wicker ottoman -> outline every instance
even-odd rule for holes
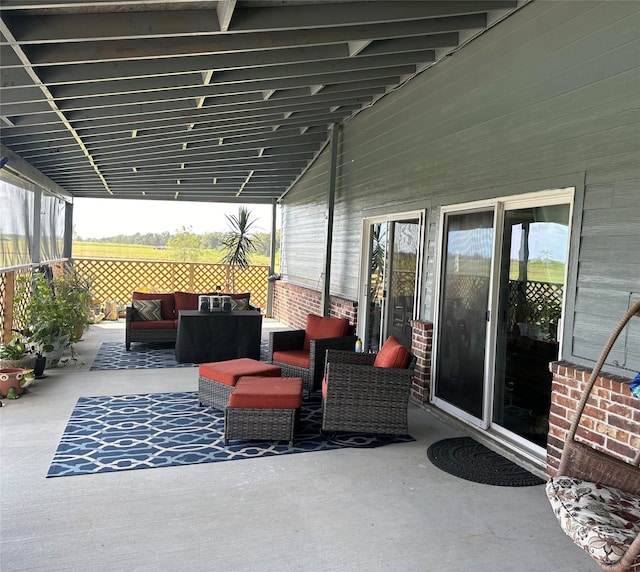
[[[293,446],[295,427],[302,400],[302,378],[281,378],[241,377],[229,397],[229,405],[225,411],[225,428],[224,437],[225,445],[232,439],[261,440],[289,440],[289,447]]]
[[[249,358],[240,358],[231,360],[206,363],[199,365],[199,406],[207,405],[224,411],[228,404],[228,399],[238,380],[243,376],[277,377],[281,375],[281,368]]]

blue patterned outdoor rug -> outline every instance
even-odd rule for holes
[[[110,396],[80,397],[72,413],[46,477],[64,476],[215,462],[362,446],[375,443],[374,436],[341,434],[340,443],[328,441],[321,433],[321,410],[318,402],[304,402],[301,411],[301,419],[295,435],[294,447],[289,449],[288,442],[231,441],[228,446],[223,445],[224,413],[216,409],[198,407],[198,392],[175,392]],[[414,440],[410,435],[395,437],[394,442],[408,442]]]
[[[127,351],[124,342],[103,342],[100,347],[90,369],[91,371],[100,370],[117,370],[192,367],[196,364],[186,363],[178,363],[175,359],[175,346],[171,343],[135,343],[132,347],[131,351]],[[268,350],[268,341],[262,340],[261,345],[261,360],[266,361]]]
[[[175,348],[173,344],[161,343],[135,343],[131,351],[127,351],[124,342],[103,342],[89,370],[112,370],[143,369],[189,367],[194,367],[193,363],[178,363],[175,359]]]

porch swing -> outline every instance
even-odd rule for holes
[[[601,569],[610,572],[640,572],[640,450],[632,462],[628,463],[610,456],[576,440],[584,410],[601,369],[615,341],[633,316],[640,317],[640,300],[638,300],[626,312],[612,333],[599,358],[584,389],[565,442],[556,476],[550,479],[546,488],[548,498],[563,530],[575,543],[586,551]],[[638,425],[640,410],[629,421]],[[640,409],[640,400],[631,405]],[[638,435],[637,431],[631,436]]]

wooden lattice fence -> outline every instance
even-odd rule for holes
[[[131,301],[133,291],[158,292],[171,292],[175,291],[198,292],[232,291],[235,282],[235,292],[250,292],[252,305],[265,309],[267,304],[267,294],[269,266],[250,266],[244,269],[237,268],[232,276],[229,265],[189,262],[135,261],[108,259],[78,258],[73,260],[77,270],[92,277],[92,288],[93,300],[96,306],[110,300],[123,305]],[[31,267],[18,270],[0,272],[0,324],[1,344],[9,341],[13,328],[20,327],[15,322],[13,314],[13,301],[17,277],[31,273]]]
[[[123,305],[130,301],[134,291],[155,292],[171,292],[175,291],[198,292],[213,292],[219,289],[225,293],[233,290],[232,282],[235,282],[235,292],[251,292],[251,304],[263,308],[267,305],[267,279],[269,272],[269,266],[250,266],[244,269],[236,268],[233,281],[229,265],[191,262],[133,261],[110,259],[76,258],[74,262],[78,270],[91,276],[93,280],[92,293],[96,304],[111,300]]]

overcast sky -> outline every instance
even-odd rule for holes
[[[191,227],[193,233],[200,234],[217,231],[222,232],[228,230],[226,214],[237,215],[240,204],[204,203],[194,203],[171,201],[100,199],[75,198],[74,202],[73,215],[73,227],[75,235],[84,239],[109,237],[122,234],[126,235],[167,232],[174,233],[184,227]],[[272,205],[248,205],[247,206],[256,222],[252,228],[253,232],[271,232]],[[280,208],[276,212],[276,225],[280,228]]]

